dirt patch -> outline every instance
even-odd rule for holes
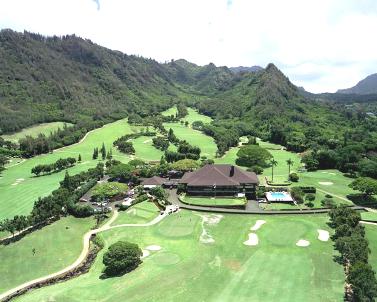
[[[242,265],[240,261],[232,259],[228,259],[223,261],[224,265],[224,266],[233,271],[240,271],[242,267]]]

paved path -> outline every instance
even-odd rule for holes
[[[365,224],[373,225],[377,225],[377,222],[374,222],[361,220],[360,223]]]
[[[270,215],[303,214],[314,214],[327,213],[332,209],[326,209],[322,208],[320,209],[298,210],[264,210],[258,209],[260,210],[248,209],[235,209],[215,207],[211,207],[190,205],[181,202],[178,197],[176,189],[168,191],[169,195],[168,200],[172,203],[177,205],[181,208],[190,210],[208,212],[228,213],[237,214],[255,214]],[[353,206],[352,209],[357,210],[365,210],[364,207],[357,206]]]
[[[115,221],[119,214],[117,210],[115,210],[113,215],[110,220],[105,223],[104,225],[96,229],[88,231],[83,237],[83,248],[79,256],[75,262],[59,271],[30,281],[24,283],[14,288],[9,290],[4,293],[0,294],[0,301],[5,299],[9,296],[23,289],[36,284],[64,274],[74,269],[80,265],[84,261],[86,257],[89,252],[90,244],[90,238],[95,234],[106,231],[112,229],[123,227],[147,227],[156,224],[166,217],[169,214],[165,213],[158,216],[148,223],[142,224],[123,224],[111,226],[111,224]]]

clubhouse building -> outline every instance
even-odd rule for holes
[[[184,186],[184,189],[188,195],[211,196],[233,196],[243,192],[248,198],[255,199],[256,197],[256,189],[259,183],[257,175],[253,172],[247,172],[233,165],[221,164],[210,164],[212,165],[207,165],[195,171],[185,173],[179,181],[180,185]]]

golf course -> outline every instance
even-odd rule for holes
[[[15,301],[112,301],[117,300],[138,301],[191,301],[199,297],[206,301],[341,301],[343,296],[343,287],[344,281],[343,268],[332,260],[334,253],[331,241],[322,241],[318,239],[318,230],[328,230],[326,215],[296,217],[292,216],[273,217],[269,216],[258,216],[205,214],[188,211],[182,211],[167,217],[156,225],[147,228],[127,227],[109,230],[101,234],[107,246],[119,240],[125,240],[138,243],[141,248],[148,251],[141,266],[133,272],[117,278],[99,279],[103,268],[102,260],[103,252],[99,254],[89,273],[66,282],[35,290],[16,299]],[[247,238],[251,232],[257,235],[258,241],[249,243]],[[300,240],[306,240],[310,244],[305,247],[297,245]],[[256,220],[264,220],[265,224],[261,225]],[[122,223],[128,221],[122,216]]]

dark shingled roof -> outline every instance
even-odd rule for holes
[[[165,181],[166,180],[162,178],[157,176],[152,176],[154,177],[144,179],[141,184],[144,185],[162,185]]]
[[[180,182],[189,186],[212,186],[216,184],[218,186],[237,186],[245,184],[258,184],[259,182],[257,176],[254,172],[248,172],[241,169],[235,166],[223,164],[214,164],[212,165],[207,165],[193,172],[185,173]]]

